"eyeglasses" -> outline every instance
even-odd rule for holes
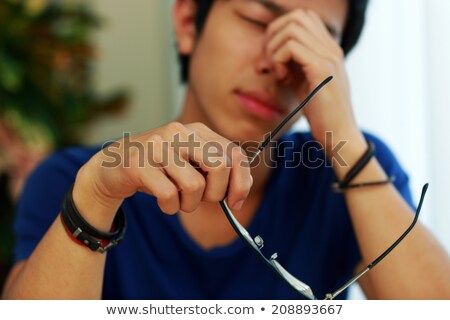
[[[264,246],[264,242],[261,236],[252,237],[244,227],[237,220],[228,206],[225,198],[220,203],[221,207],[230,223],[241,239],[245,241],[270,269],[274,271],[285,283],[298,293],[307,298],[313,300],[317,299],[313,293],[312,289],[306,284],[295,277],[284,268],[277,260],[277,253],[274,253],[269,259],[264,255],[261,250]],[[418,206],[412,223],[402,235],[385,251],[364,269],[357,274],[340,288],[333,293],[326,294],[324,300],[332,300],[374,267],[381,261],[406,237],[416,224],[419,216],[428,186],[426,183],[423,188]],[[334,78],[330,76],[326,79],[294,110],[280,123],[259,146],[256,153],[249,162],[250,166],[263,150],[273,139],[279,132],[299,111],[305,107],[312,98],[328,83]]]

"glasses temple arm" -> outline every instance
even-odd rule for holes
[[[311,92],[303,102],[298,106],[278,125],[260,145],[255,155],[251,158],[250,163],[251,164],[268,144],[272,141],[279,132],[297,113],[306,106],[313,97],[326,85],[333,79],[333,76],[329,76]]]
[[[388,255],[402,240],[406,237],[416,224],[418,220],[419,214],[421,210],[423,203],[429,185],[428,183],[423,186],[421,197],[417,208],[414,219],[410,226],[408,228],[391,246],[370,264],[363,270],[356,275],[340,288],[332,294],[327,294],[325,300],[332,300],[343,291],[360,278],[366,273],[374,267]]]

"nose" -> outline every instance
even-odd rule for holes
[[[264,46],[261,48],[261,52],[258,57],[256,63],[256,70],[257,74],[262,75],[274,75],[275,71],[274,66],[272,62],[269,58],[265,51],[265,47]]]
[[[256,74],[264,76],[272,76],[277,81],[283,84],[288,84],[289,76],[289,71],[286,65],[278,64],[274,64],[266,52],[265,47],[263,46],[256,61]]]

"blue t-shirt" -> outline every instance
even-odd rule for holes
[[[124,201],[123,208],[127,216],[128,226],[125,238],[120,245],[108,253],[104,278],[103,299],[300,299],[298,295],[277,277],[239,237],[227,246],[204,250],[193,241],[183,228],[177,215],[166,215],[160,210],[154,197],[139,193]],[[279,150],[262,200],[248,229],[252,236],[260,235],[266,241],[263,251],[268,258],[277,251],[279,262],[296,277],[311,286],[317,298],[323,298],[326,293],[333,292],[351,278],[355,267],[361,258],[343,195],[333,193],[330,187],[335,178],[334,170],[325,164],[325,157],[308,133],[288,133],[280,141]],[[39,166],[28,180],[19,204],[15,225],[16,242],[15,261],[27,259],[59,213],[61,201],[65,192],[74,181],[78,169],[97,152],[100,148],[71,148],[56,153]],[[379,140],[370,134],[365,137],[376,144],[376,157],[388,175],[396,177],[395,186],[412,207],[412,202],[408,184],[408,178],[388,148]],[[346,298],[345,293],[338,298]]]

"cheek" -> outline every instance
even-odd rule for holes
[[[230,35],[232,38],[229,42],[228,50],[235,52],[235,54],[241,57],[250,59],[254,62],[261,54],[264,50],[265,40],[265,31],[257,27],[248,26],[243,24],[242,21],[237,21],[235,26]]]

